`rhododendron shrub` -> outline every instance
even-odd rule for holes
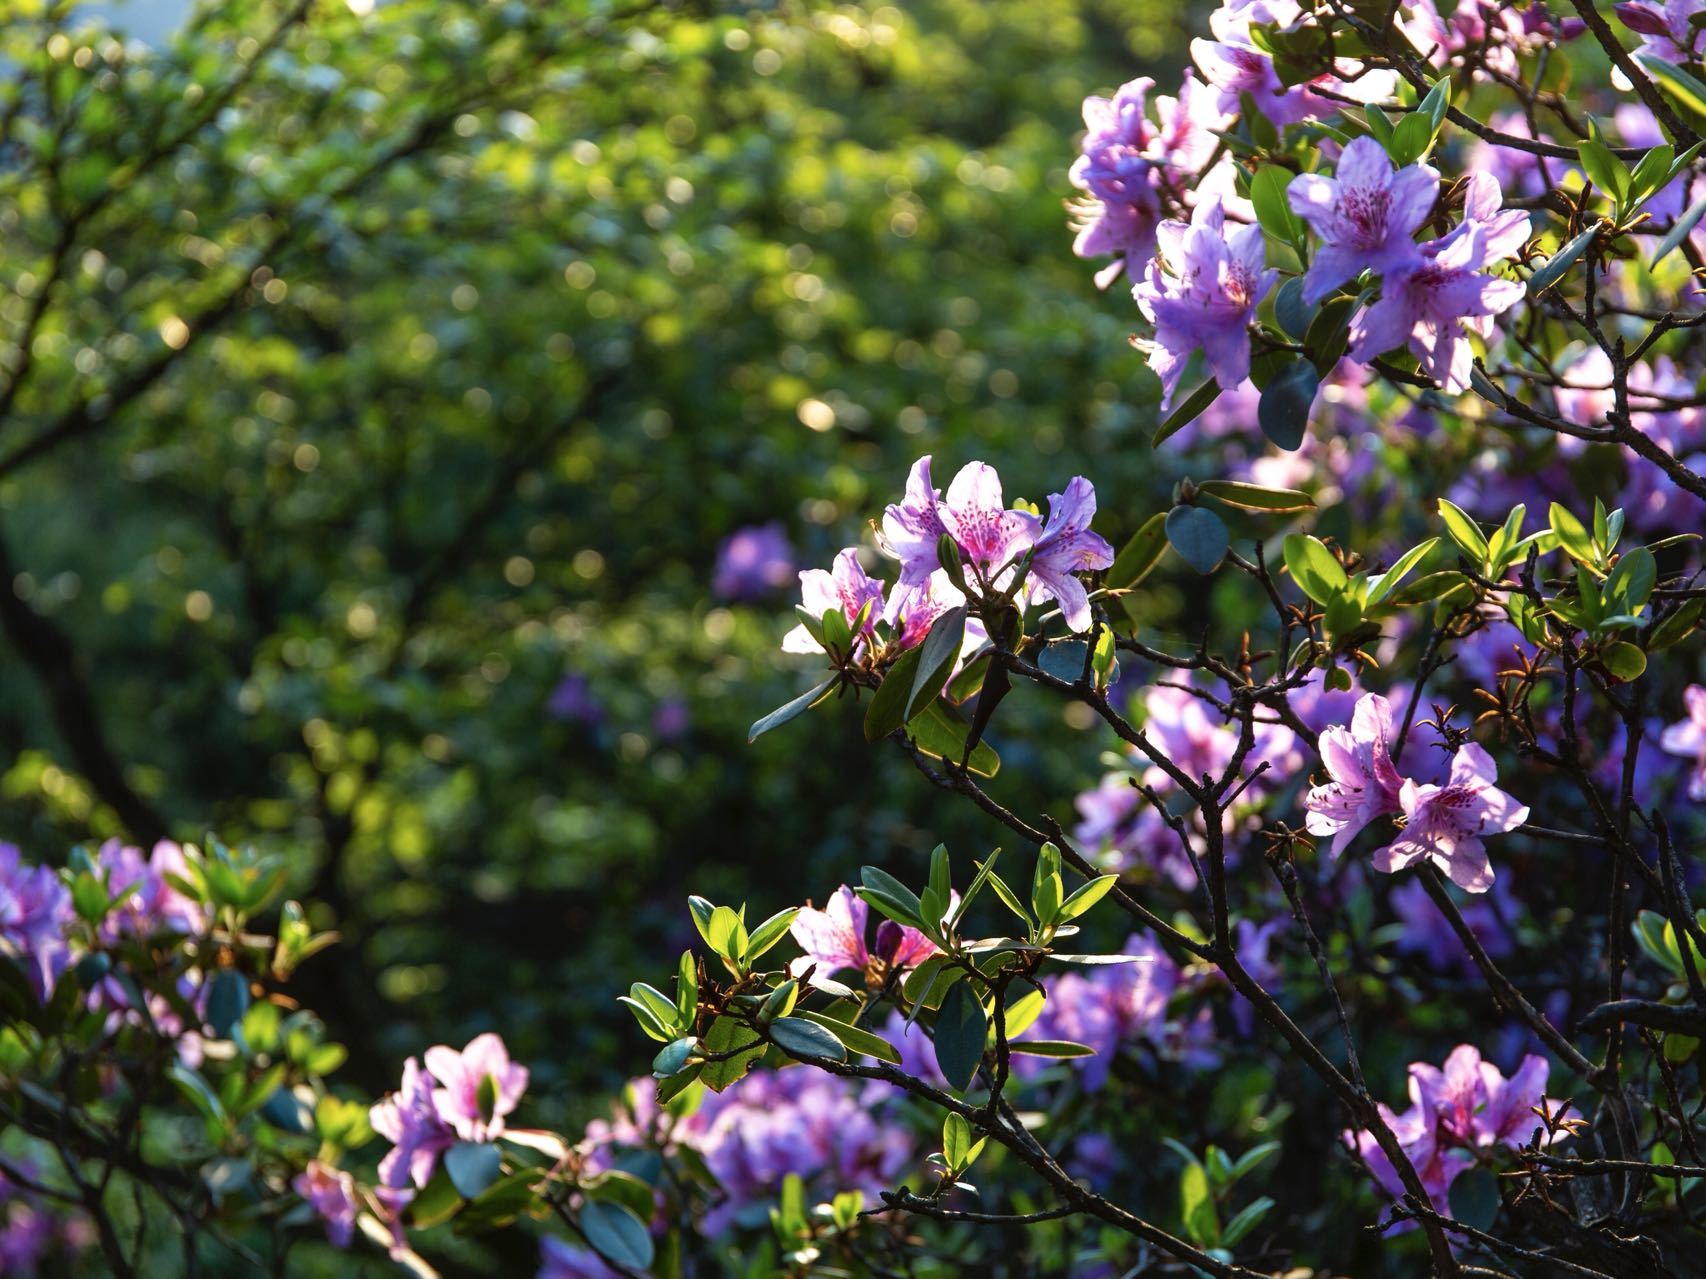
[[[990,839],[828,880],[805,902],[753,882],[736,905],[680,884],[681,948],[628,976],[635,1080],[587,1124],[564,1125],[545,1062],[516,1060],[498,1025],[400,1051],[391,1088],[371,1097],[336,1079],[344,1053],[290,991],[293,972],[334,940],[280,893],[277,859],[222,847],[104,845],[43,859],[0,846],[0,1204],[18,1255],[94,1249],[114,1273],[137,1273],[149,1212],[119,1207],[113,1185],[255,1268],[308,1240],[432,1273],[435,1231],[499,1235],[543,1275],[1314,1274],[1346,1266],[1322,1222],[1354,1215],[1379,1274],[1641,1276],[1697,1273],[1706,909],[1697,905],[1706,817],[1702,548],[1706,493],[1702,326],[1706,10],[1690,5],[1224,4],[1170,84],[1145,77],[1087,99],[1062,252],[1086,258],[1149,369],[1154,445],[1194,468],[1159,509],[1038,455],[1000,469],[981,457],[922,454],[822,561],[801,560],[779,526],[753,525],[721,547],[712,592],[778,602],[793,572],[800,601],[776,626],[776,664],[810,687],[754,721],[751,734],[850,740],[903,759],[930,800],[975,811]],[[1042,808],[1011,801],[1010,777],[1038,766],[1037,723],[1053,711],[1085,741],[1083,787]],[[566,680],[548,710],[592,732],[602,715],[592,689]],[[1161,590],[1186,594],[1192,635],[1154,623]],[[1199,1102],[1141,1116],[1149,1095]]]

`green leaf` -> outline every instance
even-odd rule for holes
[[[813,1023],[832,1033],[839,1042],[852,1052],[896,1065],[902,1064],[902,1057],[898,1050],[886,1040],[871,1032],[825,1014],[805,1009],[796,1009],[793,1017]]]
[[[1594,184],[1620,205],[1627,198],[1630,188],[1630,173],[1604,144],[1588,138],[1578,145],[1578,156],[1583,170]]]
[[[1537,296],[1559,281],[1596,239],[1601,229],[1600,224],[1595,223],[1568,242],[1531,276],[1527,285],[1529,296]]]
[[[210,1122],[223,1123],[225,1116],[224,1108],[218,1096],[203,1076],[197,1071],[181,1063],[174,1063],[167,1069],[167,1074],[196,1109]]]
[[[654,1256],[654,1247],[647,1225],[624,1205],[604,1200],[592,1199],[583,1206],[579,1215],[579,1223],[589,1245],[607,1261],[632,1270],[644,1271],[651,1266]]]
[[[1706,84],[1685,70],[1655,55],[1643,53],[1635,55],[1635,59],[1651,74],[1668,96],[1699,122],[1706,121]]]
[[[1221,1241],[1224,1247],[1235,1247],[1267,1214],[1275,1205],[1275,1200],[1264,1196],[1253,1201],[1238,1213],[1227,1224],[1222,1234]]]
[[[1234,1163],[1231,1172],[1231,1180],[1236,1181],[1247,1175],[1262,1163],[1281,1149],[1281,1143],[1271,1141],[1252,1147]]]
[[[1258,424],[1264,435],[1279,448],[1290,451],[1298,449],[1303,441],[1321,379],[1310,359],[1297,357],[1281,372],[1270,380],[1261,392],[1258,404]]]
[[[728,1059],[707,1062],[699,1077],[711,1090],[721,1092],[742,1078],[763,1050],[763,1041],[753,1030],[729,1016],[719,1016],[712,1023],[702,1041],[706,1055],[733,1053]]]
[[[1702,196],[1678,217],[1655,251],[1649,265],[1656,268],[1659,263],[1684,242],[1706,214],[1706,196]]]
[[[934,1044],[938,1065],[949,1084],[962,1092],[970,1086],[982,1061],[988,1032],[987,1015],[971,981],[960,981],[950,987],[937,1014],[934,1026]]]
[[[971,1148],[973,1135],[970,1123],[965,1117],[957,1112],[950,1112],[945,1116],[942,1134],[943,1155],[951,1168],[958,1169],[965,1166],[967,1154]]]
[[[698,1040],[692,1036],[684,1036],[671,1042],[655,1056],[652,1065],[652,1073],[654,1077],[661,1079],[675,1075],[687,1065],[689,1059],[698,1047]]]
[[[1211,511],[1197,506],[1177,506],[1168,513],[1165,520],[1165,530],[1168,541],[1190,567],[1200,574],[1210,574],[1223,560],[1229,547],[1229,534],[1223,521]]]
[[[1654,628],[1647,640],[1648,651],[1658,651],[1672,646],[1684,639],[1694,630],[1706,608],[1706,600],[1696,598],[1681,605]]]
[[[1202,1164],[1193,1159],[1182,1170],[1180,1180],[1180,1198],[1181,1214],[1188,1236],[1199,1245],[1213,1247],[1220,1243],[1220,1228],[1207,1173]]]
[[[1464,554],[1478,566],[1485,562],[1488,546],[1487,540],[1477,524],[1467,513],[1446,499],[1441,498],[1437,501],[1439,511],[1448,533]]]
[[[495,1144],[459,1141],[444,1153],[444,1163],[449,1179],[464,1199],[475,1199],[496,1180],[501,1171],[501,1152]]]
[[[1638,614],[1648,602],[1657,580],[1656,560],[1651,551],[1644,547],[1636,547],[1621,556],[1604,584],[1603,598],[1619,613]]]
[[[1389,570],[1370,580],[1366,603],[1370,607],[1378,604],[1388,596],[1398,585],[1438,544],[1438,538],[1430,538],[1404,554]]]
[[[1198,492],[1230,506],[1247,510],[1274,513],[1291,513],[1316,509],[1316,504],[1308,494],[1296,490],[1271,488],[1239,481],[1211,480],[1196,485]]]
[[[1344,570],[1332,553],[1319,539],[1307,534],[1291,534],[1284,539],[1283,550],[1285,565],[1300,589],[1314,602],[1325,607],[1344,596],[1349,586],[1349,581]]]
[[[1105,585],[1111,589],[1122,589],[1134,587],[1145,578],[1161,560],[1167,545],[1165,526],[1167,516],[1164,512],[1155,514],[1145,521],[1120,550],[1105,577]]]
[[[1250,198],[1258,220],[1265,233],[1289,245],[1297,245],[1302,241],[1304,233],[1303,221],[1292,211],[1287,196],[1287,188],[1294,175],[1282,166],[1269,164],[1259,169],[1250,182]]]
[[[1606,669],[1618,679],[1626,682],[1639,678],[1646,670],[1647,660],[1645,653],[1635,645],[1622,640],[1606,646],[1600,653],[1601,660]]]
[[[1094,878],[1078,888],[1062,902],[1056,918],[1060,922],[1069,921],[1083,915],[1105,896],[1117,882],[1118,876],[1110,874]]]
[[[909,700],[916,678],[922,653],[921,647],[915,647],[905,652],[889,666],[868,705],[863,723],[863,733],[868,742],[878,742],[902,726],[906,721]]]
[[[1294,276],[1285,280],[1276,291],[1274,299],[1274,316],[1283,331],[1295,340],[1302,341],[1320,308],[1303,302],[1303,282],[1301,277]]]
[[[749,744],[765,733],[790,721],[809,709],[835,685],[839,675],[832,674],[816,686],[754,722],[749,730],[748,739]]]
[[[1464,1172],[1453,1181],[1448,1196],[1452,1217],[1470,1227],[1485,1231],[1493,1225],[1501,1206],[1497,1175],[1489,1168],[1477,1167]]]
[[[1157,446],[1195,419],[1211,405],[1219,395],[1221,389],[1215,380],[1211,379],[1201,385],[1161,423],[1151,440],[1152,447]]]
[[[1549,523],[1561,547],[1573,558],[1583,564],[1594,564],[1598,559],[1590,532],[1576,516],[1555,501],[1549,508]]]
[[[651,1185],[631,1173],[611,1168],[582,1183],[582,1189],[589,1199],[614,1203],[625,1207],[641,1220],[648,1220],[655,1211],[654,1191]]]
[[[1003,1010],[1002,1022],[1006,1035],[1010,1040],[1021,1034],[1033,1024],[1041,1014],[1045,1006],[1046,996],[1041,987],[1027,992],[1018,999],[1007,1002]]]
[[[876,866],[863,866],[861,870],[861,883],[864,888],[885,898],[899,907],[905,917],[897,922],[915,926],[924,921],[922,902],[915,893],[890,874]]]
[[[962,605],[949,610],[936,619],[919,648],[920,655],[907,704],[906,718],[910,720],[937,698],[946,686],[962,648],[968,609]]]
[[[748,963],[756,959],[773,947],[785,936],[798,913],[799,907],[790,907],[776,913],[762,922],[752,931],[744,955]]]
[[[962,761],[970,729],[939,702],[934,702],[907,725],[905,730],[922,753],[950,761],[957,765]],[[987,743],[980,741],[972,751],[966,765],[970,772],[983,777],[994,777],[1000,768],[1000,758]]]
[[[1633,200],[1640,201],[1657,191],[1668,182],[1676,155],[1673,147],[1669,145],[1660,145],[1649,149],[1631,173],[1630,177],[1628,197]]]
[[[1049,1040],[1027,1040],[1008,1044],[1010,1051],[1018,1054],[1060,1059],[1078,1058],[1095,1056],[1095,1049],[1090,1046],[1069,1041]]]
[[[815,1021],[793,1017],[781,1017],[768,1026],[769,1037],[789,1053],[823,1058],[842,1063],[847,1057],[846,1047],[833,1030]]]

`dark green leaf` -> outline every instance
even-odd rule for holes
[[[1200,574],[1210,574],[1223,560],[1229,547],[1229,534],[1223,521],[1211,511],[1197,506],[1178,506],[1168,513],[1164,524],[1168,541],[1190,567]]]
[[[963,1091],[970,1086],[983,1057],[988,1030],[987,1015],[970,981],[959,981],[949,989],[937,1014],[934,1026],[934,1044],[938,1065],[945,1079],[957,1090]]]
[[[946,685],[960,653],[964,637],[967,609],[961,605],[949,610],[936,619],[919,648],[920,655],[907,704],[906,718],[910,720],[937,698]]]
[[[1157,446],[1195,419],[1211,405],[1220,394],[1220,388],[1217,382],[1211,379],[1201,385],[1163,421],[1152,438],[1152,446]]]
[[[579,1223],[589,1245],[607,1261],[632,1270],[646,1270],[652,1265],[655,1248],[646,1224],[624,1205],[606,1200],[591,1199],[583,1207],[579,1216]]]
[[[461,1141],[450,1147],[443,1157],[447,1175],[459,1193],[466,1199],[474,1199],[495,1181],[501,1172],[501,1152],[495,1144]]]
[[[1274,513],[1290,513],[1315,509],[1315,502],[1306,494],[1296,490],[1269,488],[1241,481],[1211,480],[1197,484],[1199,493],[1236,508]]]
[[[1136,531],[1119,552],[1105,577],[1106,586],[1111,589],[1120,589],[1133,587],[1143,580],[1162,558],[1167,544],[1165,525],[1167,513],[1163,512],[1152,516]]]
[[[1258,405],[1258,423],[1264,435],[1280,449],[1294,450],[1300,447],[1306,433],[1312,408],[1320,382],[1315,366],[1310,360],[1299,357],[1282,372],[1272,379],[1262,391]]]
[[[768,1027],[770,1038],[790,1053],[825,1058],[838,1062],[845,1061],[847,1056],[846,1047],[834,1031],[816,1021],[793,1017],[782,1017]]]
[[[754,741],[763,734],[790,721],[810,708],[833,687],[838,677],[832,674],[816,686],[784,705],[755,721],[749,730],[748,743]]]

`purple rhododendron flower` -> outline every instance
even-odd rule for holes
[[[337,1247],[346,1248],[350,1243],[359,1206],[354,1181],[350,1174],[314,1159],[292,1182],[292,1187],[324,1221],[328,1238]]]
[[[1375,869],[1391,874],[1423,859],[1430,860],[1464,890],[1480,893],[1490,888],[1495,878],[1481,836],[1507,832],[1526,823],[1530,810],[1496,787],[1496,766],[1485,750],[1475,743],[1467,743],[1454,754],[1445,786],[1406,780],[1400,793],[1400,804],[1407,821],[1395,840],[1372,856]]]
[[[1311,789],[1304,798],[1307,831],[1316,836],[1333,835],[1331,853],[1340,856],[1365,826],[1384,814],[1400,812],[1400,793],[1404,783],[1391,757],[1390,749],[1395,730],[1392,707],[1385,697],[1368,693],[1357,701],[1349,727],[1331,726],[1322,732],[1317,745],[1331,781]]]
[[[1182,979],[1178,968],[1150,935],[1132,934],[1120,953],[1137,957],[1135,962],[1094,968],[1084,974],[1070,972],[1052,982],[1040,1016],[1017,1040],[1065,1040],[1084,1044],[1096,1050],[1094,1056],[1069,1059],[1085,1089],[1097,1090],[1106,1082],[1114,1058],[1122,1044],[1139,1037],[1147,1038],[1160,1052],[1167,1049],[1169,1036],[1183,1044],[1176,1027],[1168,1027],[1168,1006]],[[1023,1078],[1033,1077],[1052,1065],[1050,1059],[1019,1055],[1013,1058],[1013,1070]]]
[[[1521,283],[1484,274],[1485,269],[1508,256],[1526,235],[1526,215],[1522,215],[1520,235],[1514,221],[1497,218],[1496,206],[1488,207],[1485,183],[1475,209],[1449,236],[1422,246],[1420,266],[1384,279],[1381,298],[1360,313],[1352,328],[1351,358],[1365,363],[1406,343],[1425,372],[1449,392],[1467,391],[1473,357],[1464,333],[1489,336],[1491,318],[1514,306],[1525,295]]]
[[[812,971],[811,984],[817,984],[838,971],[853,970],[863,974],[867,982],[880,987],[890,972],[913,967],[939,951],[935,944],[917,930],[886,919],[879,924],[874,947],[868,948],[865,939],[869,915],[868,905],[845,884],[832,895],[822,911],[808,906],[801,908],[789,928],[794,939],[805,953],[790,963],[790,972],[797,977]]]
[[[1354,138],[1341,154],[1333,177],[1307,173],[1294,178],[1287,189],[1289,205],[1323,239],[1304,277],[1303,300],[1313,306],[1365,270],[1383,275],[1420,264],[1420,250],[1413,237],[1426,220],[1438,196],[1439,173],[1425,163],[1410,164],[1396,171],[1384,147],[1370,136]]]
[[[1544,1127],[1533,1111],[1542,1102],[1550,1067],[1545,1058],[1531,1054],[1524,1057],[1508,1080],[1493,1063],[1483,1061],[1474,1045],[1464,1044],[1453,1050],[1442,1069],[1420,1062],[1410,1066],[1411,1093],[1418,1105],[1434,1114],[1441,1134],[1451,1141],[1469,1147],[1525,1145],[1536,1129]]]
[[[993,584],[1004,568],[1031,548],[1037,537],[1039,520],[1025,512],[1004,507],[999,474],[987,464],[975,460],[963,466],[949,486],[943,501],[938,504],[938,513],[945,531],[951,535],[965,563],[976,568],[980,578]]]
[[[529,1072],[525,1066],[511,1062],[506,1045],[498,1034],[486,1033],[475,1037],[460,1053],[445,1045],[430,1047],[424,1055],[425,1067],[441,1086],[432,1091],[432,1102],[440,1118],[462,1139],[477,1142],[490,1141],[504,1131],[504,1116],[513,1112],[527,1086]]]
[[[886,507],[881,526],[884,549],[900,562],[900,587],[917,586],[925,582],[940,565],[937,545],[946,530],[939,513],[940,491],[933,486],[931,475],[931,455],[924,455],[915,461],[908,476],[903,502]]]
[[[1161,207],[1154,183],[1155,167],[1147,152],[1156,132],[1146,116],[1146,96],[1155,83],[1145,76],[1124,84],[1111,99],[1091,96],[1082,103],[1086,131],[1081,154],[1070,170],[1071,182],[1087,195],[1076,211],[1078,229],[1073,252],[1081,258],[1116,256],[1116,261],[1096,277],[1099,287],[1112,282],[1128,262],[1141,263],[1153,255]]]
[[[186,878],[188,868],[181,846],[170,841],[159,841],[145,860],[140,850],[114,839],[106,841],[97,852],[96,863],[105,874],[108,893],[115,896],[126,889],[135,888],[109,914],[102,924],[102,937],[109,941],[123,934],[145,937],[163,929],[187,935],[197,933],[205,927],[206,917],[201,906],[174,886],[167,876]]]
[[[372,1106],[369,1118],[373,1131],[393,1143],[393,1149],[382,1158],[378,1170],[382,1186],[391,1190],[406,1191],[411,1183],[420,1189],[430,1180],[440,1154],[456,1142],[456,1134],[440,1114],[435,1103],[432,1081],[413,1056],[405,1061],[399,1090]]]
[[[846,547],[837,555],[831,572],[815,568],[799,572],[803,608],[815,618],[839,607],[850,626],[867,605],[871,605],[859,635],[869,637],[883,610],[883,584],[868,575],[860,563],[857,547]],[[824,652],[802,622],[784,636],[781,647],[784,652],[804,654]]]
[[[1076,632],[1088,631],[1092,619],[1086,589],[1075,573],[1111,567],[1114,553],[1111,545],[1089,527],[1096,510],[1095,492],[1089,480],[1081,476],[1072,478],[1063,493],[1050,495],[1048,518],[1033,548],[1030,570],[1032,599],[1057,601],[1068,627]]]
[[[1645,0],[1627,0],[1614,6],[1617,16],[1629,29],[1643,38],[1638,53],[1655,56],[1673,64],[1685,64],[1699,59],[1705,27],[1700,18],[1706,7],[1698,0],[1661,0],[1660,4]],[[1627,91],[1631,86],[1623,79],[1618,86]]]
[[[1450,1054],[1443,1069],[1419,1061],[1409,1066],[1410,1109],[1400,1116],[1382,1104],[1378,1110],[1417,1171],[1437,1211],[1450,1216],[1449,1190],[1453,1179],[1475,1162],[1471,1151],[1497,1145],[1522,1147],[1541,1124],[1533,1109],[1542,1103],[1549,1067],[1544,1058],[1528,1054],[1508,1080],[1493,1064],[1484,1062],[1475,1046],[1463,1043]],[[1371,1131],[1344,1132],[1344,1139],[1365,1161],[1378,1184],[1395,1199],[1402,1199],[1405,1192],[1390,1162],[1379,1149]],[[1407,1230],[1415,1224],[1409,1221],[1396,1229]]]
[[[1202,350],[1208,369],[1223,390],[1238,388],[1249,377],[1251,353],[1248,327],[1257,306],[1272,287],[1278,272],[1264,267],[1264,238],[1260,225],[1250,224],[1226,233],[1224,206],[1217,200],[1198,203],[1190,223],[1164,221],[1159,230],[1161,258],[1151,262],[1143,279],[1133,289],[1143,315],[1155,326],[1155,339],[1149,343],[1149,366],[1162,378],[1164,407],[1169,406],[1190,355]]]
[[[938,569],[917,586],[901,584],[891,593],[883,618],[894,629],[894,643],[903,649],[912,647],[923,640],[936,620],[944,613],[966,602],[964,594],[955,587],[945,570]],[[986,638],[981,622],[968,616],[964,649],[980,647]]]
[[[1217,723],[1210,718],[1208,705],[1186,688],[1158,684],[1146,692],[1144,730],[1158,745],[1162,753],[1193,781],[1204,776],[1217,776],[1229,763],[1237,745],[1237,735],[1225,722]],[[1169,775],[1157,766],[1147,772],[1144,782],[1157,787],[1169,787],[1173,784]]]
[[[795,573],[795,552],[780,521],[741,527],[728,536],[719,546],[712,584],[712,593],[724,599],[742,601],[761,599],[787,586]]]
[[[1104,869],[1120,873],[1140,863],[1149,865],[1183,891],[1196,887],[1196,872],[1176,833],[1135,787],[1133,776],[1122,771],[1106,774],[1095,789],[1080,793],[1074,801],[1081,818],[1074,830],[1074,841],[1087,850],[1098,852]]]
[[[1692,685],[1685,690],[1684,697],[1688,714],[1687,718],[1665,728],[1660,740],[1661,747],[1666,753],[1694,759],[1694,766],[1689,779],[1688,796],[1693,801],[1706,801],[1706,686]]]
[[[69,949],[63,934],[74,915],[69,891],[52,868],[24,865],[18,847],[0,842],[0,955],[11,954],[27,969],[38,998],[47,999],[69,960]]]

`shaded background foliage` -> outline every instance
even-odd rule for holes
[[[167,48],[122,47],[61,5],[57,41],[21,6],[7,34],[0,270],[8,360],[0,428],[0,524],[13,594],[0,679],[1,836],[42,851],[113,834],[222,835],[283,849],[346,945],[303,975],[304,993],[352,1045],[351,1077],[382,1089],[402,1054],[494,1024],[579,1113],[635,1066],[612,996],[659,943],[679,944],[684,888],[778,905],[824,891],[863,860],[908,865],[937,840],[988,843],[969,815],[937,810],[919,779],[846,736],[743,743],[751,719],[801,686],[797,662],[774,657],[789,600],[727,605],[708,591],[718,540],[741,525],[781,517],[804,565],[828,561],[922,451],[1009,464],[1015,475],[1089,472],[1139,514],[1172,483],[1146,444],[1155,391],[1125,339],[1124,295],[1103,299],[1068,250],[1061,208],[1079,99],[1182,47],[1193,15],[1159,3],[1016,2],[718,9],[402,3],[363,19],[338,6],[251,2],[202,8]],[[1013,744],[1014,801],[1061,804],[1087,777],[1097,747],[1082,737],[1066,752]],[[565,675],[586,678],[597,721],[555,719],[546,707]],[[1184,606],[1167,585],[1150,594],[1163,625]]]

